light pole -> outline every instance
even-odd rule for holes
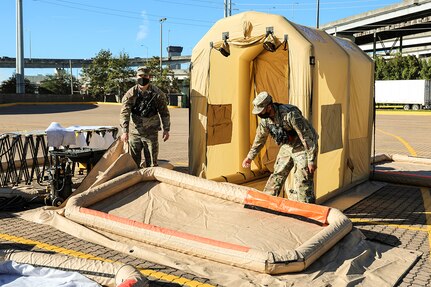
[[[317,0],[317,6],[316,21],[316,27],[318,30],[319,26],[319,14],[320,6],[320,2],[321,1]]]
[[[160,21],[160,75],[162,75],[162,26],[163,22],[167,20],[167,18],[162,18],[158,21]]]
[[[23,27],[23,17],[22,0],[16,0],[16,94],[25,94],[24,67],[24,50]]]
[[[233,15],[231,14],[232,8],[232,1],[230,0],[224,0],[224,17],[227,17]]]

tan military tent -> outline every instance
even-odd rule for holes
[[[191,74],[190,152],[189,161],[191,174],[213,179],[239,183],[252,180],[266,170],[271,170],[278,150],[276,143],[269,139],[259,157],[255,159],[251,171],[242,168],[241,164],[254,139],[258,118],[251,114],[252,101],[259,92],[266,90],[279,102],[297,105],[318,131],[319,138],[318,170],[315,176],[316,197],[320,201],[368,178],[370,159],[373,81],[373,61],[350,41],[331,36],[322,31],[292,23],[282,16],[256,12],[246,12],[219,20],[193,48]],[[270,46],[275,43],[276,51],[270,52],[263,47]]]

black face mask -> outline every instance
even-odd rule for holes
[[[269,118],[270,117],[270,113],[268,112],[264,112],[266,113],[262,113],[258,114],[259,117],[263,119]]]
[[[142,86],[146,86],[150,81],[150,79],[148,78],[141,78],[141,77],[137,79],[137,83]]]

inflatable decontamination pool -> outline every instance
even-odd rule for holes
[[[64,211],[66,217],[83,225],[163,248],[268,274],[302,271],[350,232],[352,225],[349,219],[336,209],[323,206],[293,202],[286,199],[269,196],[249,187],[211,181],[159,167],[131,171],[69,198]]]
[[[19,217],[41,224],[47,224],[87,242],[94,243],[137,258],[205,278],[224,286],[327,286],[345,286],[349,284],[368,286],[393,286],[417,260],[419,253],[383,245],[366,240],[359,230],[355,229],[351,232],[351,222],[337,209],[322,206],[292,202],[282,198],[268,196],[253,188],[208,180],[162,168],[137,169],[136,165],[121,141],[117,141],[104,155],[77,189],[60,208],[49,207],[25,212]]]

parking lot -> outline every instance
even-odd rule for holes
[[[393,246],[423,252],[423,256],[397,286],[429,286],[431,282],[430,248],[431,244],[431,197],[429,188],[389,184],[377,192],[344,211],[353,222],[368,238]],[[71,236],[47,226],[41,226],[18,218],[12,213],[0,211],[0,244],[3,248],[38,249],[79,256],[83,254],[131,264],[139,268],[143,274],[152,280],[152,286],[217,286],[205,278],[201,278],[158,264],[143,261],[88,242],[83,242]],[[33,131],[46,129],[51,122],[58,122],[64,127],[75,125],[88,126],[118,126],[120,105],[116,104],[93,104],[87,105],[71,104],[69,105],[21,105],[0,107],[0,133],[19,131]],[[431,112],[389,112],[378,112],[376,117],[375,144],[374,149],[376,154],[382,153],[399,154],[431,158],[431,143],[429,139],[431,132]],[[179,171],[186,171],[188,164],[188,109],[170,108],[172,125],[170,140],[160,145],[160,159],[169,160]]]

